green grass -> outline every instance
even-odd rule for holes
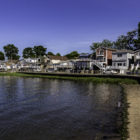
[[[122,119],[122,125],[120,129],[121,139],[122,140],[127,140],[129,138],[128,125],[129,124],[128,117],[128,110],[129,106],[127,98],[127,94],[124,92],[124,88],[121,89],[123,89],[122,92],[122,114],[121,112]]]
[[[138,84],[138,81],[126,78],[108,78],[104,77],[106,78],[92,77],[70,77],[66,76],[68,77],[64,76],[55,76],[41,75],[31,74],[15,73],[0,73],[0,76],[10,76],[25,77],[35,77],[42,78],[55,79],[68,80],[83,81],[97,83],[105,83],[120,84]]]

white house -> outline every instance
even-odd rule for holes
[[[134,59],[135,63],[135,70],[136,70],[140,69],[140,49],[139,49],[135,51]]]
[[[125,74],[127,71],[128,70],[133,70],[134,68],[134,52],[130,50],[117,50],[116,52],[112,52],[112,69],[113,69],[120,72],[121,74]]]

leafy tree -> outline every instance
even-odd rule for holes
[[[138,31],[137,35],[137,39],[135,41],[135,47],[138,49],[140,49],[140,21],[138,24],[138,28],[137,33]]]
[[[120,36],[119,36],[115,43],[116,50],[117,49],[126,49],[127,47],[127,37],[123,35],[122,35]]]
[[[79,55],[80,54],[76,51],[72,51],[71,53],[64,55],[69,59],[74,59],[78,57]]]
[[[140,21],[138,24],[138,40],[140,40]]]
[[[51,52],[48,52],[47,55],[53,55],[53,56],[55,55]]]
[[[92,42],[92,46],[91,44],[90,48],[94,53],[97,48],[102,46],[101,43],[97,42],[93,43]]]
[[[14,44],[9,44],[3,47],[5,54],[9,61],[10,59],[13,60],[18,60],[20,57],[18,54],[19,51],[17,47],[14,46]]]
[[[5,60],[4,53],[0,51],[0,60]]]
[[[112,47],[113,46],[113,42],[110,41],[106,39],[101,42],[96,42],[92,43],[92,46],[91,44],[90,48],[94,53],[95,51],[98,47]]]
[[[59,53],[57,53],[56,56],[61,56],[61,54]]]
[[[137,31],[135,30],[132,31],[127,33],[127,35],[123,35],[119,36],[115,43],[114,43],[117,49],[131,49],[131,50],[135,49],[135,44],[137,35]]]
[[[103,40],[101,44],[103,47],[107,47],[111,48],[113,45],[113,44],[110,40],[104,39],[106,40]]]
[[[47,48],[44,48],[44,47],[40,45],[41,46],[34,46],[33,50],[35,54],[36,57],[42,56],[46,55],[46,52]]]
[[[34,58],[35,56],[35,54],[33,48],[29,47],[28,47],[24,49],[23,52],[23,57],[26,58]]]

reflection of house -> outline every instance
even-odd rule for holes
[[[116,50],[111,48],[101,47],[100,47],[96,49],[96,60],[102,65],[108,66],[106,65],[111,66],[112,64],[112,52],[115,52]]]
[[[139,49],[135,51],[134,60],[135,66],[135,70],[136,70],[140,69],[140,49]]]
[[[134,59],[134,52],[130,50],[117,50],[117,51],[112,53],[112,69],[117,70],[121,73],[123,74],[126,73],[127,70],[131,70],[133,69]]]

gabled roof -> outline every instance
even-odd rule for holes
[[[105,47],[101,46],[103,47],[99,47],[95,50],[99,49],[103,49],[107,50],[116,51],[117,49],[106,47]]]

